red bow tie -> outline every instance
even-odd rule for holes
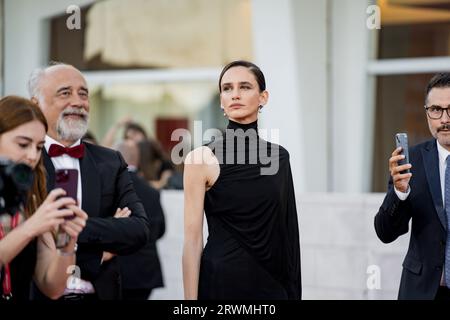
[[[68,154],[70,156],[74,158],[82,158],[84,155],[84,148],[85,148],[84,144],[81,144],[74,147],[68,148],[70,147],[64,147],[60,145],[54,144],[52,144],[49,149],[48,152],[49,157],[56,157],[60,156],[64,154]]]

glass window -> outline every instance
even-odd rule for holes
[[[450,1],[412,0],[380,0],[377,2],[381,9],[381,20],[382,24],[379,33],[379,59],[425,57],[448,56],[450,52]]]
[[[70,63],[83,70],[150,68],[184,68],[217,67],[237,59],[252,60],[251,21],[251,0],[200,0],[178,1],[156,0],[104,0],[82,9],[81,30],[69,30],[66,25],[67,14],[51,19],[50,59]]]
[[[429,81],[434,74],[417,74],[413,75],[399,75],[381,76],[377,77],[375,128],[373,175],[373,192],[386,192],[389,175],[388,166],[388,161],[395,146],[394,135],[399,132],[407,132],[410,146],[423,142],[431,138],[424,109],[425,89]]]

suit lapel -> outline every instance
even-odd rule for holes
[[[101,181],[100,177],[99,172],[93,160],[92,154],[90,149],[87,146],[85,149],[85,155],[80,161],[80,166],[82,185],[82,209],[90,216],[99,216],[101,197]]]
[[[431,140],[422,150],[423,161],[429,188],[433,200],[434,206],[438,215],[439,219],[445,230],[447,229],[446,215],[442,197],[440,182],[439,165],[439,161],[436,140]]]

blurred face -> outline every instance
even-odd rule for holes
[[[33,120],[33,121],[23,124],[11,130],[0,135],[0,156],[7,158],[15,162],[25,163],[34,169],[38,163],[43,149],[46,131],[44,125],[37,120]]]
[[[35,97],[48,122],[49,128],[48,135],[58,141],[66,145],[70,145],[79,139],[86,133],[88,126],[89,103],[88,90],[85,79],[79,71],[71,66],[57,65],[47,69],[44,76],[39,82],[40,96]]]
[[[427,118],[430,132],[438,141],[442,146],[448,150],[450,150],[450,118],[445,110],[443,111],[441,119],[431,119],[428,115]],[[450,88],[432,88],[428,95],[427,103],[426,107],[433,108],[450,108]]]
[[[128,129],[126,132],[125,137],[126,140],[130,140],[136,142],[134,143],[138,143],[145,140],[145,136],[140,131],[132,129]]]
[[[254,75],[247,67],[237,66],[226,71],[221,81],[221,93],[220,95],[221,103],[228,118],[233,121],[246,124],[256,121],[258,116],[259,106],[267,104],[268,95],[267,91],[260,92],[260,88]]]

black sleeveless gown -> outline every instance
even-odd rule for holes
[[[205,214],[207,219],[209,234],[201,259],[198,296],[201,299],[301,299],[301,275],[299,233],[294,191],[288,152],[280,146],[269,143],[257,135],[257,122],[245,125],[230,121],[225,135],[208,144],[220,162],[220,174],[212,188],[206,192],[204,203]],[[268,152],[260,153],[264,146],[268,146],[270,158],[278,164],[275,174],[262,174],[262,169],[270,167],[266,157],[262,156]]]

